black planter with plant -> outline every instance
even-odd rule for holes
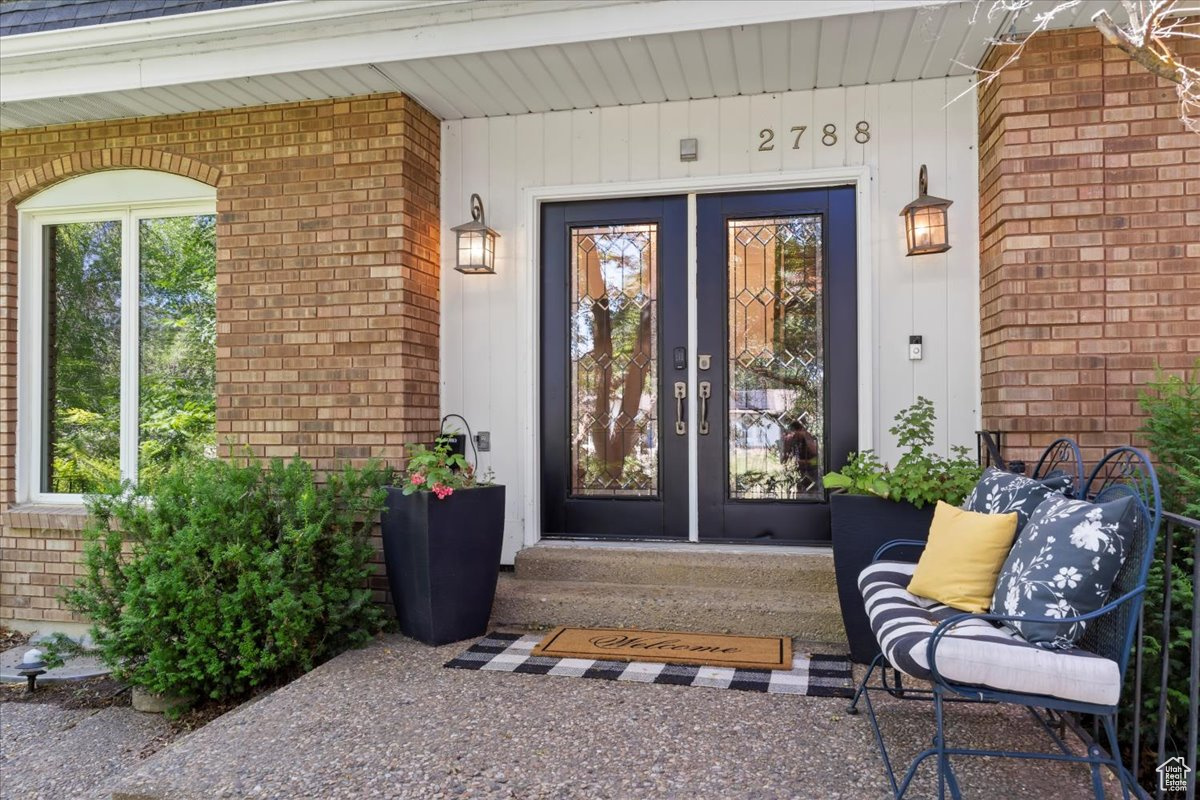
[[[505,487],[479,480],[463,456],[452,452],[447,438],[442,436],[432,450],[419,445],[411,449],[403,486],[388,488],[387,506],[382,515],[382,534],[389,585],[401,633],[426,644],[441,645],[485,634],[497,584],[503,539]]]
[[[929,452],[934,443],[933,424],[936,419],[932,402],[920,396],[914,404],[895,415],[896,425],[890,429],[903,453],[893,469],[882,463],[872,450],[854,453],[845,467],[824,477],[825,488],[839,490],[830,496],[831,532],[835,572],[841,612],[853,660],[865,664],[880,652],[867,618],[858,585],[858,574],[868,565],[877,549],[887,542],[899,539],[926,540],[934,509],[938,499],[957,506],[972,489],[983,471],[964,447],[953,447],[950,458]],[[898,558],[912,557],[902,550],[894,555]]]

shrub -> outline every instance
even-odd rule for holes
[[[149,490],[132,490],[88,497],[93,520],[85,532],[84,575],[66,597],[68,606],[90,618],[99,654],[116,675],[152,692],[217,699],[242,695],[257,687],[298,675],[347,648],[365,643],[381,627],[382,615],[366,586],[372,549],[367,538],[385,501],[392,470],[372,464],[362,469],[344,468],[317,485],[311,467],[298,458],[286,463],[277,459],[266,465],[206,459],[182,462],[165,472]]]
[[[950,458],[929,451],[934,442],[933,423],[936,418],[932,401],[920,396],[916,402],[895,416],[896,425],[888,429],[904,452],[893,469],[882,463],[871,449],[853,454],[844,469],[824,475],[825,488],[843,489],[852,494],[870,494],[898,502],[907,501],[918,507],[943,501],[957,506],[972,489],[982,474],[982,469],[966,448],[961,446],[952,447]]]
[[[1175,537],[1170,584],[1172,607],[1169,642],[1161,641],[1166,586],[1164,565],[1167,539],[1165,525],[1158,538],[1156,556],[1150,567],[1144,604],[1143,655],[1143,684],[1141,697],[1136,699],[1142,706],[1143,773],[1153,780],[1159,718],[1159,683],[1164,655],[1168,662],[1167,707],[1168,754],[1186,752],[1186,741],[1183,736],[1188,712],[1189,669],[1188,658],[1192,644],[1191,612],[1195,588],[1192,582],[1195,554],[1191,532],[1182,529]],[[1147,415],[1141,430],[1148,444],[1160,480],[1164,510],[1200,519],[1200,360],[1189,377],[1159,375],[1139,396],[1140,405]],[[1131,715],[1123,715],[1122,737],[1128,745],[1132,737]],[[1127,674],[1126,698],[1133,700],[1133,669]]]

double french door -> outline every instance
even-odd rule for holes
[[[639,539],[687,539],[695,508],[699,539],[710,541],[817,542],[828,541],[828,509],[820,475],[842,462],[856,444],[857,396],[854,192],[842,188],[697,196],[695,282],[689,281],[687,197],[680,196],[551,204],[542,207],[541,461],[544,535]]]

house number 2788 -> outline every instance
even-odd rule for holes
[[[759,140],[758,151],[768,152],[775,149],[775,131],[770,128],[764,128],[759,131]],[[871,136],[869,123],[864,120],[856,123],[853,137],[855,142],[859,144],[865,144],[870,141]],[[826,146],[832,146],[838,142],[838,133],[836,125],[832,123],[827,123],[822,127],[821,136],[821,143]],[[791,149],[799,149],[801,139],[806,131],[808,126],[794,126],[790,128],[790,133],[795,135]]]

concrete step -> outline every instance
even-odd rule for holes
[[[599,546],[574,546],[563,544],[542,544],[520,550],[515,556],[515,573],[518,579],[524,580],[714,588],[763,589],[793,592],[836,593],[831,551],[814,549],[755,548],[751,551],[696,545],[662,546],[649,545]]]
[[[752,587],[656,585],[607,582],[527,579],[507,572],[500,577],[492,614],[492,625],[531,628],[548,628],[560,625],[678,630],[755,635],[788,635],[811,642],[845,643],[836,592],[768,589]]]

